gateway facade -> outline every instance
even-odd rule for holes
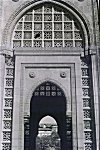
[[[94,0],[74,0],[70,1],[64,0],[16,0],[18,1],[10,0],[0,0],[1,14],[1,22],[0,26],[1,30],[0,37],[1,44],[0,61],[0,69],[1,73],[0,76],[1,80],[0,85],[1,89],[0,90],[1,95],[0,106],[0,148],[2,150],[36,150],[36,139],[38,132],[39,121],[46,116],[50,116],[56,120],[58,128],[58,132],[61,142],[61,150],[99,150],[99,108],[99,54],[99,36],[98,17],[97,2]]]

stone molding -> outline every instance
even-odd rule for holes
[[[73,134],[74,150],[76,150],[78,145],[77,144],[78,142],[76,136],[77,138],[77,131],[78,129],[76,123],[77,125],[76,117],[77,113],[75,108],[77,107],[76,105],[76,101],[75,84],[76,84],[75,79],[75,63],[73,59],[73,63],[69,63],[71,64],[65,62],[64,64],[60,63],[55,64],[55,63],[46,64],[32,63],[33,64],[28,63],[27,64],[25,60],[17,60],[17,59],[15,60],[19,62],[18,63],[16,67],[19,67],[17,68],[16,69],[16,76],[18,77],[15,81],[15,92],[17,87],[18,88],[17,82],[20,82],[20,79],[23,78],[24,80],[25,76],[25,69],[29,69],[31,67],[39,67],[41,68],[46,66],[51,67],[51,68],[55,66],[55,68],[59,68],[63,66],[64,66],[69,69],[71,69],[71,77],[72,89],[71,96],[74,102],[73,103],[73,114],[71,115],[75,115],[73,117],[74,126],[73,127],[74,131]],[[15,94],[15,106],[14,106],[15,108],[17,103],[21,98],[20,105],[20,111],[21,109],[24,111],[19,114],[21,115],[19,117],[14,111],[13,122],[13,126],[14,127],[15,119],[15,114],[18,118],[19,123],[20,122],[19,126],[17,126],[17,135],[14,133],[16,133],[15,129],[13,128],[12,137],[12,149],[15,149],[15,141],[16,143],[18,142],[19,144],[19,138],[17,139],[14,138],[19,137],[23,139],[23,128],[21,131],[22,124],[21,124],[24,120],[25,116],[30,115],[28,109],[24,109],[24,110],[22,108],[25,108],[23,104],[23,100],[25,105],[26,104],[28,103],[26,102],[30,102],[32,95],[34,91],[38,86],[39,85],[45,81],[50,81],[55,83],[62,88],[65,94],[66,100],[69,100],[66,88],[62,82],[57,79],[49,77],[44,77],[44,79],[37,79],[34,83],[29,89],[26,93],[26,96],[22,94],[21,95],[17,97],[17,102],[16,99],[16,92]],[[21,140],[19,145],[18,143],[18,147],[16,147],[16,150],[19,149],[23,150],[23,143]],[[18,90],[17,92],[21,91],[23,93],[24,91],[23,86],[23,80],[21,80],[21,85],[19,91]],[[21,70],[21,76],[19,77],[17,69],[20,68]],[[20,133],[18,130],[20,125]],[[76,113],[74,113],[74,108],[75,110]],[[34,63],[34,58],[33,61]],[[34,80],[33,78],[32,80]],[[79,59],[78,60],[79,62]],[[78,65],[78,62],[77,63]]]
[[[27,49],[26,47],[26,49],[22,48],[19,48],[13,51],[15,56],[22,56],[20,55],[25,56],[25,55],[28,56],[32,56],[30,55],[37,56],[42,56],[40,55],[44,56],[53,55],[51,56],[55,55],[59,56],[57,55],[64,56],[62,55],[66,56],[64,55],[69,56],[79,56],[84,57],[84,49],[80,48],[74,48],[70,49],[69,47],[69,49],[63,48],[47,48],[49,49],[45,48],[31,48]]]

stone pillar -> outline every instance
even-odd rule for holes
[[[29,122],[29,116],[25,116],[24,119],[24,150],[28,150],[29,148],[29,139],[30,141],[29,137],[30,139],[29,134],[30,127]]]
[[[3,54],[1,52],[0,57],[0,145],[2,145],[2,125],[1,121],[2,123],[3,111],[3,104],[4,90],[4,80],[5,68],[4,70],[5,66],[5,58]],[[0,147],[0,149],[1,149],[1,148]]]
[[[96,142],[96,147],[97,145],[96,150],[99,150],[100,149],[99,140],[99,129],[100,131],[99,126],[100,126],[99,123],[99,99],[98,95],[99,97],[98,89],[99,85],[98,80],[98,75],[97,64],[97,60],[96,53],[92,53],[91,57],[92,67],[92,74],[93,86],[93,90],[94,94],[93,92],[94,100],[94,112],[95,122],[95,126],[96,134],[95,132],[96,136],[96,140],[95,138]]]

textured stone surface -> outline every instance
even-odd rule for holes
[[[96,0],[81,0],[83,1],[75,0],[48,0],[54,4],[58,4],[68,8],[76,17],[82,26],[85,37],[85,47],[87,44],[87,47],[79,48],[72,47],[66,48],[61,47],[61,48],[48,47],[44,48],[43,47],[39,48],[26,48],[15,48],[14,52],[11,46],[12,42],[12,38],[13,30],[18,20],[22,17],[24,13],[36,3],[46,2],[47,0],[19,0],[15,2],[12,0],[0,0],[0,122],[2,122],[0,125],[0,150],[24,150],[24,116],[30,116],[30,101],[33,93],[37,86],[46,81],[51,81],[59,85],[63,90],[65,94],[67,104],[66,107],[67,108],[66,115],[72,115],[73,141],[73,150],[99,150],[99,103],[98,94],[99,96],[98,83],[98,71],[99,66],[96,61],[98,61],[96,56],[97,52],[97,46],[99,45],[98,22],[98,14],[96,6]],[[66,34],[66,38],[70,39],[72,36],[76,36],[73,31],[73,34],[71,35]],[[84,62],[84,60],[87,61],[89,52],[91,57],[91,61]],[[25,29],[30,29],[33,27],[31,25],[25,26]],[[45,25],[46,30],[51,30],[51,27],[49,23],[49,27]],[[55,23],[54,29],[55,28],[60,30],[61,26],[59,26],[59,29]],[[58,30],[59,34],[57,36],[58,40],[61,35]],[[30,39],[29,34],[24,35]],[[81,56],[84,57],[81,63]],[[12,136],[12,146],[11,144],[11,134]],[[48,45],[50,46],[50,43],[46,43]],[[91,145],[93,141],[93,148]],[[96,143],[97,147],[94,147]],[[38,27],[41,28],[41,25]],[[88,27],[89,33],[87,30]],[[95,124],[95,128],[93,127]],[[27,40],[26,43],[27,46]]]

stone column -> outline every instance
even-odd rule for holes
[[[2,145],[2,125],[1,121],[2,123],[3,111],[3,103],[4,89],[4,81],[5,67],[5,58],[3,54],[1,52],[0,54],[0,145]],[[1,148],[0,147],[0,149],[1,149]]]
[[[98,77],[97,62],[96,50],[91,52],[92,53],[91,57],[92,67],[92,73],[93,87],[93,91],[94,93],[93,94],[94,98],[93,96],[94,100],[94,110],[95,124],[95,130],[97,130],[93,132],[96,132],[96,140],[95,138],[96,142],[96,147],[97,145],[96,150],[99,150],[100,149],[99,145],[100,147],[99,142],[99,129],[100,131],[99,126],[100,126],[99,123],[99,99],[98,95],[99,97],[98,88],[99,88]]]

